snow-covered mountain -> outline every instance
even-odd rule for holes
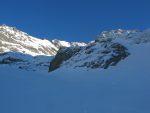
[[[83,43],[75,42],[71,42],[61,41],[56,39],[49,41],[50,40],[36,38],[31,36],[26,33],[19,30],[14,27],[10,27],[5,25],[1,25],[0,28],[0,64],[7,65],[11,65],[20,68],[20,69],[33,70],[41,69],[48,70],[48,67],[51,59],[57,52],[60,48],[65,47],[69,47],[84,46],[87,44]]]
[[[48,67],[49,67],[49,71],[53,71],[61,67],[74,68],[80,68],[95,69],[97,68],[102,69],[106,69],[110,67],[111,66],[118,66],[116,65],[132,55],[132,51],[131,51],[134,46],[139,45],[146,44],[150,42],[150,30],[138,31],[140,30],[122,30],[122,29],[107,31],[102,32],[95,40],[90,42],[87,44],[80,42],[71,42],[61,41],[56,39],[49,41],[45,39],[39,39],[31,36],[26,33],[19,30],[13,27],[10,27],[5,25],[1,25],[0,28],[0,64],[3,65],[10,65],[21,69],[32,70],[41,70],[48,71]]]
[[[19,31],[14,28],[2,25],[0,32],[0,91],[1,89],[0,98],[0,113],[150,113],[149,105],[150,101],[149,94],[150,96],[150,59],[150,30],[139,31],[137,30],[120,30],[122,29],[102,32],[95,40],[88,43],[87,45],[83,43],[71,43],[57,40],[57,39],[51,41],[38,39],[30,36],[23,32]],[[51,72],[48,73],[48,67]],[[33,71],[26,71],[31,70]]]
[[[19,30],[13,27],[10,27],[5,25],[1,25],[0,28],[0,62],[1,66],[8,65],[22,69],[30,70],[34,71],[35,70],[41,70],[48,71],[48,67],[50,72],[51,71],[55,71],[53,70],[64,67],[70,68],[74,68],[101,69],[106,69],[110,67],[111,66],[118,66],[116,65],[132,55],[132,48],[137,45],[140,45],[149,43],[150,39],[150,30],[138,31],[140,30],[122,30],[122,29],[107,31],[102,32],[101,34],[97,36],[95,40],[90,42],[87,44],[80,42],[71,42],[61,41],[56,39],[49,41],[45,39],[39,39],[31,36],[26,33]]]
[[[31,36],[26,33],[19,30],[14,27],[10,27],[5,25],[1,25],[0,28],[0,52],[8,52],[13,51],[22,53],[32,55],[32,56],[41,55],[52,56],[56,54],[60,47],[64,47],[79,46],[84,46],[87,44],[83,43],[74,42],[70,43],[65,41],[61,41],[56,39],[51,41],[44,39],[39,39]]]
[[[64,48],[59,51],[56,56],[52,61],[50,66],[49,71],[52,71],[56,69],[61,67],[74,68],[79,68],[83,67],[89,69],[102,68],[106,69],[110,67],[111,66],[115,66],[123,60],[127,61],[126,60],[126,58],[132,56],[132,51],[130,50],[136,46],[138,46],[149,43],[150,41],[150,30],[139,31],[137,30],[127,30],[117,29],[119,30],[106,31],[101,33],[96,39],[97,40],[92,41],[88,44],[86,46],[80,47],[74,47]]]

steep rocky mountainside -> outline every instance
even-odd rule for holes
[[[72,57],[74,55],[79,52],[82,48],[83,47],[71,47],[67,48],[63,48],[59,50],[57,54],[50,63],[50,66],[49,71],[53,71],[58,68],[59,68],[61,64],[65,61],[66,61]]]
[[[57,54],[50,64],[49,71],[52,71],[60,67],[75,68],[83,67],[86,68],[93,68],[91,69],[100,68],[106,69],[109,68],[111,66],[115,66],[120,62],[125,59],[132,54],[130,51],[131,48],[139,44],[139,45],[148,43],[150,40],[150,30],[139,31],[137,30],[125,30],[117,29],[119,30],[106,31],[101,33],[97,38],[97,39],[91,42],[86,46],[82,47],[79,49],[75,47],[61,49]]]

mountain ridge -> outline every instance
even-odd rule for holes
[[[0,64],[3,65],[11,65],[20,69],[22,69],[34,71],[40,70],[49,71],[53,71],[59,68],[63,68],[63,67],[76,69],[76,68],[99,69],[106,69],[111,67],[112,66],[117,66],[118,64],[132,55],[131,49],[135,46],[149,43],[150,41],[150,29],[144,30],[145,31],[135,30],[126,30],[120,29],[102,32],[101,34],[96,37],[96,39],[86,44],[87,43],[79,42],[71,42],[61,41],[57,39],[52,39],[54,40],[49,41],[45,39],[39,39],[31,36],[26,33],[19,30],[14,27],[10,27],[5,25],[1,25],[3,26],[0,26]]]
[[[0,52],[16,51],[19,52],[32,55],[32,56],[41,55],[45,55],[52,56],[56,54],[59,49],[59,48],[63,47],[78,46],[83,46],[87,45],[85,43],[73,42],[69,42],[57,40],[57,39],[49,41],[50,40],[45,39],[41,40],[43,39],[36,38],[27,34],[28,33],[23,32],[19,30],[14,27],[10,27],[5,25],[1,25],[3,26],[0,26]]]
[[[30,35],[26,33],[21,31],[14,27],[10,27],[5,25],[1,25],[0,28],[0,64],[3,65],[10,65],[17,68],[22,69],[34,71],[42,69],[42,70],[47,71],[48,71],[48,67],[53,56],[54,57],[56,55],[57,51],[61,48],[67,47],[84,46],[87,44],[85,43],[73,42],[69,42],[63,41],[56,39],[50,41],[46,39],[41,39],[31,36]]]

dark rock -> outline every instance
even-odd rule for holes
[[[58,68],[59,68],[62,63],[67,60],[70,59],[70,58],[81,50],[81,47],[71,47],[69,48],[61,48],[58,52],[55,57],[50,63],[49,72],[53,71]]]
[[[108,67],[117,65],[120,61],[124,59],[130,55],[130,53],[129,53],[127,48],[122,45],[118,43],[113,43],[111,44],[106,48],[102,51],[100,51],[98,52],[99,56],[97,59],[90,61],[86,62],[83,64],[77,67],[85,67],[94,69],[97,68],[102,68],[107,69]]]
[[[0,62],[0,64],[9,64],[17,62],[23,62],[23,60],[11,57],[9,57],[2,59]]]

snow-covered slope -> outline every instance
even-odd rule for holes
[[[124,60],[126,61],[126,58],[132,56],[132,53],[131,49],[135,46],[139,46],[143,44],[146,44],[150,42],[150,30],[139,31],[135,30],[125,30],[117,29],[119,30],[106,31],[101,33],[97,38],[97,39],[91,42],[86,46],[82,47],[74,47],[61,49],[56,56],[52,61],[50,67],[50,71],[52,71],[60,67],[75,68],[80,68],[82,67],[90,69],[91,68],[93,69],[98,68],[102,68],[106,69],[110,67],[111,66],[116,66],[116,65]]]
[[[48,69],[48,68],[50,64],[50,62],[53,57],[51,56],[46,56],[42,55],[38,56],[32,56],[30,55],[17,52],[7,52],[3,53],[0,53],[0,67],[9,67],[21,69],[28,71],[46,71],[47,73]]]
[[[103,69],[95,69],[86,71],[86,69],[81,68],[73,69],[62,67],[62,68],[50,73],[40,73],[21,70],[10,68],[0,68],[0,91],[1,89],[0,98],[0,113],[150,113],[150,97],[149,99],[150,92],[150,59],[149,61],[150,55],[150,43],[145,43],[147,44],[135,45],[130,49],[131,55],[117,65],[118,66],[108,68],[107,70]]]
[[[45,39],[39,39],[31,36],[26,33],[19,30],[14,27],[10,27],[5,25],[1,25],[3,26],[0,26],[0,52],[8,52],[12,51],[19,52],[26,54],[32,55],[33,56],[40,55],[44,55],[51,56],[56,55],[56,54],[60,47],[64,47],[79,46],[84,46],[87,44],[83,43],[74,42],[70,43],[65,41],[55,40],[49,41]]]

